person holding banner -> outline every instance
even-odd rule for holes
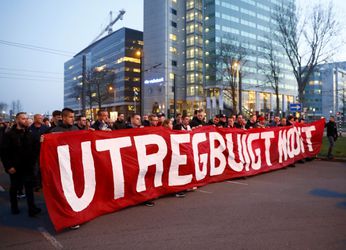
[[[194,116],[190,123],[190,127],[193,129],[199,127],[204,126],[206,125],[204,119],[204,113],[203,109],[199,109],[198,111],[197,109],[197,113],[195,117]]]
[[[108,120],[108,111],[103,110],[99,110],[97,113],[97,121],[91,126],[96,130],[112,131],[111,130],[111,128],[107,122]]]
[[[74,112],[72,109],[68,108],[64,108],[62,111],[62,123],[55,127],[50,131],[51,133],[58,132],[76,131],[80,130],[74,125]]]

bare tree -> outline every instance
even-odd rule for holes
[[[265,82],[265,86],[270,86],[273,90],[276,96],[276,114],[278,117],[280,108],[279,90],[280,88],[279,84],[281,79],[280,78],[281,69],[280,65],[282,60],[278,57],[275,51],[276,51],[274,47],[273,40],[272,41],[273,36],[270,36],[266,42],[261,43],[261,47],[262,47],[264,51],[258,55],[265,59],[263,60],[267,63],[257,63],[257,67],[259,71],[260,72],[264,75],[266,79]]]
[[[12,101],[11,104],[12,115],[13,113],[14,115],[22,111],[23,111],[23,107],[20,100],[15,100],[17,101]]]
[[[71,94],[71,98],[75,98],[77,100],[81,102],[85,101],[88,105],[91,110],[94,106],[95,103],[100,110],[105,103],[111,99],[114,95],[114,85],[115,75],[114,70],[108,69],[97,69],[89,70],[86,73],[84,82],[85,83],[81,82],[74,87],[74,91]],[[83,109],[81,113],[86,113]],[[81,100],[84,96],[85,100]],[[83,96],[82,91],[85,91]],[[82,87],[84,83],[84,88]]]
[[[0,103],[0,110],[1,114],[3,111],[7,111],[8,105],[7,103],[1,102]]]
[[[336,52],[335,48],[339,46],[335,42],[338,35],[339,25],[335,18],[335,16],[332,3],[330,2],[327,8],[319,3],[309,8],[312,12],[302,14],[301,11],[297,10],[293,2],[285,5],[284,2],[274,10],[272,17],[277,24],[276,40],[281,44],[285,51],[290,63],[297,82],[299,102],[303,103],[304,91],[308,80],[317,65],[322,62],[333,56]]]
[[[247,54],[246,49],[242,47],[240,43],[233,37],[227,37],[221,40],[232,41],[228,43],[222,41],[216,44],[216,53],[212,57],[215,64],[212,64],[210,68],[212,74],[216,76],[216,82],[225,87],[224,92],[225,96],[231,100],[233,113],[237,113],[238,109],[237,107],[239,96],[236,91],[240,89],[238,85],[241,81],[242,73],[242,67],[247,63],[246,58]],[[238,111],[241,112],[241,110]]]

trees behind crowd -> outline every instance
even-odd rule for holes
[[[341,41],[339,41],[338,37],[340,33],[340,26],[338,22],[331,2],[326,6],[318,3],[310,7],[305,14],[292,3],[285,6],[284,4],[278,5],[273,13],[272,18],[277,26],[274,39],[283,47],[291,65],[293,73],[297,83],[298,91],[298,98],[300,103],[303,103],[304,91],[307,83],[317,65],[326,61],[336,54],[337,50],[341,45]]]

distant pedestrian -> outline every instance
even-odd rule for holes
[[[97,119],[93,125],[91,126],[96,130],[103,130],[110,131],[111,129],[111,128],[108,123],[107,123],[109,119],[108,116],[108,111],[104,110],[99,110],[97,113]]]
[[[124,113],[119,113],[117,119],[114,123],[113,126],[113,130],[124,129],[126,128],[125,116]]]
[[[272,127],[278,127],[280,123],[280,117],[279,116],[275,116],[273,121],[271,122],[269,126]]]
[[[154,114],[150,115],[149,116],[149,122],[151,127],[155,127],[159,126],[159,121],[160,123],[158,116]]]
[[[192,130],[189,124],[190,122],[190,117],[186,115],[183,115],[182,119],[182,123],[175,126],[174,127],[173,129],[176,130],[181,130],[190,131]]]
[[[80,130],[87,130],[87,128],[86,124],[87,120],[85,116],[80,115],[76,117],[76,122],[75,126]]]
[[[336,125],[334,116],[331,116],[328,123],[325,124],[325,126],[327,130],[327,136],[329,144],[328,153],[327,155],[328,159],[333,159],[334,155],[333,157],[332,151],[334,147],[336,141],[338,137],[337,129],[337,125]]]
[[[169,119],[165,119],[163,122],[162,126],[169,129],[170,130],[174,129],[173,128],[173,124],[172,120],[168,118]]]
[[[143,119],[141,123],[142,125],[146,127],[146,126],[150,126],[149,117],[148,115],[143,115]]]

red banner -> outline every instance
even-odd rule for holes
[[[311,124],[297,125],[293,127],[283,127],[263,129],[259,128],[248,130],[216,128],[212,126],[202,127],[190,132],[178,131],[172,131],[162,127],[155,128],[151,127],[111,131],[82,131],[61,133],[45,135],[44,141],[41,148],[41,168],[43,180],[43,188],[48,211],[55,228],[58,231],[70,226],[83,223],[103,214],[108,213],[161,196],[214,182],[218,182],[237,177],[253,175],[281,168],[307,157],[313,157],[319,153],[321,146],[325,120],[320,120]]]

